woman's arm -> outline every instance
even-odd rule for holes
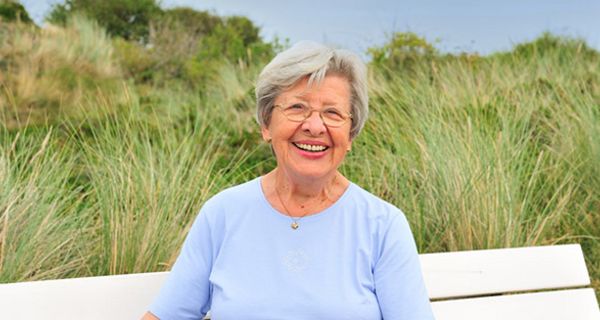
[[[210,307],[210,288],[209,277],[212,266],[213,253],[210,224],[207,216],[210,211],[214,210],[208,201],[201,210],[187,236],[180,253],[157,297],[149,309],[152,316],[144,319],[166,319],[201,320]]]
[[[422,320],[433,320],[434,318],[422,275],[417,249],[408,223],[403,213],[399,213],[389,225],[382,239],[382,245],[380,255],[374,269],[375,289],[380,308],[384,319],[405,320],[417,319]]]

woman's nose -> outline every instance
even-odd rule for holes
[[[324,123],[320,112],[316,110],[312,110],[312,111],[308,118],[305,119],[303,123],[303,129],[309,131],[313,136],[317,136],[325,132],[326,131],[326,127]]]

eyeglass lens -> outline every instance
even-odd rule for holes
[[[325,125],[332,127],[338,127],[344,124],[350,116],[350,115],[342,111],[336,107],[327,107],[322,110],[316,110],[306,104],[300,103],[292,103],[288,104],[279,106],[284,114],[289,120],[297,122],[301,122],[307,119],[311,115],[313,111],[319,112],[320,116],[323,121]]]

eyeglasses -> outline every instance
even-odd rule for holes
[[[340,127],[345,124],[348,120],[352,118],[352,114],[338,109],[334,107],[329,107],[322,110],[318,110],[314,109],[308,105],[300,102],[295,102],[287,104],[273,106],[279,108],[287,119],[294,122],[302,122],[309,118],[314,111],[318,112],[321,119],[326,126],[335,128]]]

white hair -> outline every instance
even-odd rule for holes
[[[297,43],[290,48],[280,53],[263,69],[258,78],[256,86],[257,112],[257,121],[263,127],[267,127],[270,121],[275,99],[285,90],[291,87],[298,81],[308,76],[308,85],[320,84],[328,73],[345,77],[349,82],[351,90],[351,102],[352,123],[349,137],[354,138],[361,131],[368,116],[367,68],[364,62],[355,54],[347,50],[339,49],[334,49],[316,42],[302,41]]]

